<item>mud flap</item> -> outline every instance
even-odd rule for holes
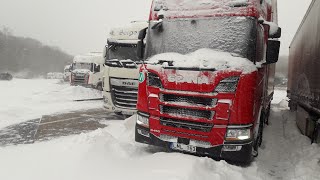
[[[312,143],[318,143],[319,145],[320,141],[320,118],[316,123],[313,134],[312,139]]]
[[[298,105],[296,113],[296,122],[298,127],[303,135],[305,135],[311,138],[315,127],[314,128],[315,124],[311,119],[309,113],[302,107]]]

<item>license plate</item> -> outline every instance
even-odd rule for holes
[[[187,145],[176,143],[172,143],[171,145],[171,149],[175,150],[188,152],[192,153],[196,153],[196,146]]]

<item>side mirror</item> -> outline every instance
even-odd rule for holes
[[[270,38],[280,38],[282,34],[282,30],[279,26],[276,31],[275,29],[272,33],[271,28],[270,26],[269,37]]]
[[[108,50],[108,46],[107,44],[104,48],[103,53],[103,57],[106,58],[107,56]]]
[[[148,28],[143,28],[145,29],[142,29],[139,33],[138,39],[141,40],[142,40],[146,37],[147,29]]]
[[[267,51],[266,64],[272,64],[278,62],[279,57],[280,45],[281,44],[280,41],[274,40],[268,40],[267,47]]]
[[[280,38],[282,34],[282,30],[281,29],[276,23],[272,22],[265,21],[264,19],[259,19],[258,22],[263,25],[267,27],[264,27],[269,29],[269,38],[273,38],[272,39],[276,38]]]
[[[139,40],[137,44],[137,56],[139,59],[143,59],[144,55],[144,51],[145,47],[144,49],[144,44],[143,40]]]
[[[147,30],[149,28],[146,28],[142,29],[139,33],[138,39],[139,39],[138,43],[137,44],[137,56],[139,59],[143,59],[144,57],[144,51],[145,47],[144,42],[145,36],[146,38]]]

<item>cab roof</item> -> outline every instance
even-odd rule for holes
[[[266,14],[268,6],[270,8],[273,0],[264,0],[262,4],[260,4],[260,0],[154,0],[152,6],[150,14],[150,20],[157,20],[158,14],[163,14],[165,19],[186,18],[211,17],[218,16],[250,16],[258,18],[261,16],[267,19]]]
[[[139,32],[143,29],[148,27],[148,25],[147,21],[135,21],[125,26],[117,27],[111,29],[109,36],[108,41],[113,42],[119,42],[119,41],[123,43],[137,43],[138,39]]]
[[[94,52],[95,53],[90,53],[83,55],[79,55],[75,56],[73,62],[76,63],[91,63],[102,64],[104,63],[104,59],[102,55],[102,53]]]

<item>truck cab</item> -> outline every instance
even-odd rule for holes
[[[143,29],[147,28],[148,25],[147,22],[132,22],[128,25],[123,27],[113,28],[110,32],[106,48],[105,59],[105,65],[103,79],[103,83],[104,105],[105,109],[109,112],[113,112],[119,115],[121,114],[126,115],[131,115],[136,112],[136,108],[138,88],[138,84],[139,67],[142,63],[141,59],[137,57],[137,45],[139,32]]]
[[[102,67],[104,63],[104,59],[102,55],[102,53],[90,53],[88,54],[75,56],[73,62],[71,66],[71,73],[70,84],[74,86],[80,85],[81,86],[89,87],[99,89],[97,90],[102,90]]]
[[[165,147],[171,150],[203,155],[232,161],[249,162],[258,154],[258,148],[262,141],[263,127],[268,118],[270,106],[273,94],[273,81],[275,65],[278,59],[280,43],[276,38],[280,38],[281,30],[277,25],[277,14],[276,1],[254,0],[241,1],[227,0],[194,1],[184,0],[154,0],[151,7],[149,29],[140,32],[140,40],[138,44],[138,55],[144,58],[146,63],[140,67],[138,100],[137,107],[137,119],[135,137],[136,142]]]

